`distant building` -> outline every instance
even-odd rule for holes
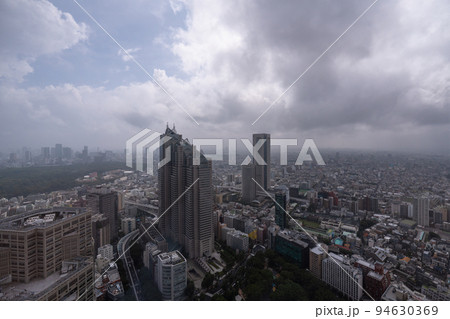
[[[363,272],[363,287],[367,292],[370,296],[376,300],[381,300],[382,296],[390,284],[391,282],[390,275],[388,271],[384,269],[383,265],[378,262],[373,264],[361,259],[362,260],[357,260],[354,264],[355,267],[360,268]]]
[[[150,270],[151,274],[154,274],[154,270],[156,263],[156,256],[163,252],[158,248],[157,244],[151,242],[147,242],[149,243],[146,243],[145,249],[143,253],[143,260],[144,266]]]
[[[123,218],[121,222],[121,227],[122,231],[124,234],[128,234],[133,231],[136,230],[136,220],[137,219],[129,217],[131,218]]]
[[[282,229],[287,228],[288,224],[288,220],[286,212],[288,200],[288,195],[283,191],[278,191],[275,195],[275,202],[276,200],[275,209],[275,221],[278,226]]]
[[[183,255],[178,251],[174,251],[172,252],[164,253],[157,255],[157,261],[155,278],[159,289],[164,300],[181,300],[187,285],[187,262]]]
[[[55,144],[55,155],[56,159],[57,159],[61,160],[63,156],[63,151],[62,144]]]
[[[249,248],[249,238],[247,234],[242,232],[238,230],[232,230],[234,231],[229,231],[226,236],[227,246],[228,246],[236,250],[236,249],[240,251],[247,252]]]
[[[347,260],[342,256],[330,253],[330,257],[323,260],[322,265],[322,280],[329,285],[338,290],[350,299],[353,300],[360,300],[363,294],[363,274],[361,269],[351,266]]]
[[[362,199],[361,199],[359,204],[358,206],[363,210],[371,211],[375,213],[378,213],[378,204],[379,202],[377,198],[373,198],[367,196]]]
[[[253,134],[253,139],[254,153],[256,153],[255,147],[260,140],[264,140],[261,147],[257,151],[262,158],[266,164],[261,166],[254,158],[253,163],[255,166],[255,179],[258,183],[260,185],[267,191],[271,185],[271,174],[270,176],[271,168],[270,170],[271,164],[271,156],[270,149],[271,145],[270,140],[270,134],[264,133],[258,134]]]
[[[430,286],[422,286],[421,292],[430,300],[435,301],[450,301],[450,290],[449,288],[442,285],[437,285],[436,287]]]
[[[412,219],[413,217],[413,205],[410,203],[402,203],[400,206],[400,218],[403,219],[409,218]]]
[[[82,153],[82,158],[85,162],[86,161],[89,159],[88,152],[88,146],[84,146]]]
[[[429,214],[429,207],[430,203],[429,198],[423,197],[422,198],[418,198],[416,201],[417,205],[417,219],[418,225],[427,227],[430,225]]]
[[[110,230],[111,232],[109,221],[103,214],[97,214],[92,216],[91,222],[92,234],[92,238],[94,239],[94,243],[93,252],[96,253],[100,247],[111,243],[111,235]]]
[[[323,247],[319,246],[317,246],[311,249],[310,248],[309,259],[309,268],[312,274],[316,277],[320,279],[322,278],[322,262],[327,256],[325,251]]]
[[[42,147],[41,150],[41,155],[44,161],[50,159],[50,148],[48,147]]]
[[[70,159],[68,160],[72,159],[73,153],[71,148],[69,147],[64,147],[63,150],[63,158],[66,159]]]
[[[400,217],[401,209],[401,202],[399,201],[395,201],[391,203],[391,213],[394,218],[398,218]]]
[[[86,194],[87,204],[87,209],[92,215],[97,214],[102,214],[108,219],[110,227],[110,233],[111,241],[117,240],[118,234],[117,220],[118,218],[118,197],[117,192],[111,190],[106,188],[96,188],[91,190]]]
[[[385,301],[424,301],[428,300],[425,295],[417,291],[413,291],[406,286],[403,282],[393,282],[386,290],[383,295],[381,299]]]
[[[100,255],[105,258],[111,261],[112,260],[114,259],[114,253],[113,246],[109,244],[103,246],[98,248],[98,255]]]
[[[229,227],[225,224],[222,224],[218,227],[220,227],[220,238],[222,241],[226,241],[228,232],[233,231],[234,231],[234,228]]]
[[[255,179],[255,165],[251,164],[247,164],[249,165],[242,165],[242,200],[244,204],[249,204],[254,200],[256,199],[256,192],[257,190],[261,190],[258,185],[257,185],[253,179]]]
[[[291,236],[285,232],[281,231],[276,234],[275,240],[275,250],[282,255],[296,263],[299,267],[304,268],[309,268],[309,248],[307,243],[297,238]]]

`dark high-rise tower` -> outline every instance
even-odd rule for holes
[[[118,197],[117,192],[111,190],[106,188],[97,188],[89,191],[86,197],[87,201],[87,206],[88,210],[92,215],[99,214],[103,214],[107,219],[109,223],[110,231],[110,238],[113,242],[118,236],[117,222],[118,216]]]
[[[275,221],[278,226],[282,229],[286,228],[287,226],[288,220],[286,214],[287,204],[288,198],[286,192],[282,191],[278,191],[275,195],[275,199],[277,203],[275,206]]]
[[[259,140],[265,140],[261,147],[256,151],[259,153],[266,164],[267,165],[259,165],[254,158],[253,162],[255,166],[255,179],[263,188],[267,190],[270,186],[270,134],[264,133],[258,134],[253,134],[253,144],[255,147]],[[257,190],[259,187],[257,185]]]
[[[242,165],[242,199],[243,203],[248,204],[249,204],[254,200],[256,199],[256,191],[259,190],[259,186],[257,186],[253,179],[255,178],[255,165],[251,164],[246,165]]]
[[[173,129],[166,128],[166,132],[160,138],[170,137],[170,139],[160,147],[160,159],[168,158],[170,151],[170,161],[158,170],[159,186],[159,202],[160,214],[166,212],[160,219],[159,226],[163,235],[181,245],[189,258],[195,258],[210,254],[213,250],[212,211],[212,165],[204,156],[200,154],[200,165],[193,165],[193,146]],[[186,193],[183,197],[179,199],[182,193],[198,179],[199,179]]]

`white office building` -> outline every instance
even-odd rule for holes
[[[114,254],[113,247],[111,244],[107,244],[98,248],[98,255],[100,255],[105,258],[109,260],[110,261],[114,259]]]
[[[362,289],[363,285],[363,274],[361,269],[354,267],[349,264],[349,261],[342,256],[330,253],[328,258],[324,259],[322,262],[322,280],[329,285],[343,293],[344,295],[353,300],[358,300],[362,297],[363,291]]]
[[[181,300],[187,285],[187,262],[184,256],[178,251],[172,251],[174,252],[162,253],[157,256],[157,263],[155,277],[158,287],[164,300]]]

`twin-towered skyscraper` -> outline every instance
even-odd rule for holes
[[[172,128],[167,127],[165,133],[161,135],[161,140],[165,137],[171,137],[160,146],[160,159],[171,158],[168,162],[158,170],[159,186],[159,203],[160,215],[159,228],[165,237],[181,246],[188,258],[195,258],[210,255],[214,248],[214,238],[212,224],[212,204],[213,199],[212,180],[212,168],[211,161],[207,159],[200,153],[200,165],[193,165],[193,146]],[[254,152],[258,152],[264,161],[264,165],[254,160],[252,164],[243,167],[243,196],[251,202],[256,198],[256,192],[261,188],[252,180],[254,179],[265,189],[270,188],[270,134],[253,134]]]
[[[173,129],[167,127],[166,131],[160,138],[167,136],[171,138],[160,147],[160,159],[167,158],[170,151],[170,161],[158,170],[159,186],[159,205],[161,217],[159,223],[160,230],[165,237],[175,242],[181,246],[188,258],[194,258],[211,255],[214,245],[212,222],[212,168],[211,161],[207,160],[201,153],[200,158],[200,165],[193,165],[193,146]],[[186,194],[182,195],[187,190]]]

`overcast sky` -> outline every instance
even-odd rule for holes
[[[0,8],[0,149],[62,144],[79,148],[83,145],[105,149],[124,149],[126,139],[145,128],[163,132],[167,122],[176,124],[177,131],[190,139],[200,137],[247,138],[256,132],[268,132],[274,137],[313,138],[319,148],[353,148],[450,152],[450,1],[400,1],[380,0],[264,115],[252,125],[265,109],[310,66],[312,62],[356,20],[374,1],[359,0],[277,1],[273,0],[173,1],[148,0],[124,1],[120,0],[78,1],[178,102],[179,106],[100,29],[75,2],[67,0],[1,0]],[[182,108],[197,121],[198,126]]]

